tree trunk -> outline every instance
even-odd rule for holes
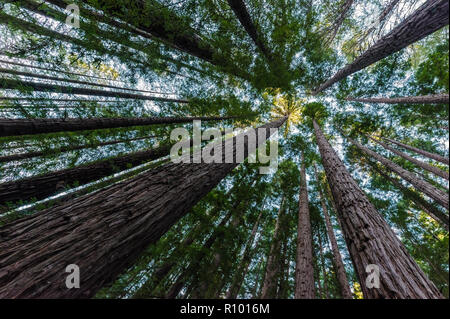
[[[365,103],[375,103],[398,104],[449,104],[449,94],[438,94],[434,95],[420,96],[405,97],[383,98],[353,98],[349,97],[345,99],[348,101],[351,101]]]
[[[335,38],[347,15],[351,8],[353,4],[354,0],[346,0],[338,17],[334,23],[334,25],[332,29],[332,33],[328,38],[326,41],[327,45],[331,44]]]
[[[417,193],[409,189],[403,185],[395,178],[391,177],[380,169],[375,165],[371,165],[375,171],[390,182],[402,192],[405,197],[411,200],[421,209],[442,226],[449,232],[449,217],[433,205],[424,199]]]
[[[416,159],[412,157],[407,154],[397,150],[376,139],[369,136],[370,139],[393,153],[405,159],[421,168],[447,180],[449,180],[449,173],[429,164]]]
[[[237,17],[241,24],[259,49],[263,54],[265,58],[269,61],[272,59],[271,54],[253,22],[248,12],[245,4],[243,0],[227,0],[229,5]]]
[[[236,299],[237,296],[241,287],[251,261],[252,254],[253,248],[253,244],[259,224],[260,219],[263,211],[261,211],[254,225],[249,239],[246,246],[240,263],[236,272],[233,277],[232,283],[229,289],[226,294],[226,299]]]
[[[280,229],[282,221],[284,214],[284,206],[285,200],[284,195],[281,201],[277,219],[274,231],[272,244],[270,250],[267,260],[266,272],[265,274],[264,281],[261,293],[261,299],[270,299],[275,298],[277,289],[277,283],[279,267],[279,263],[277,262],[280,249],[280,237],[281,233]]]
[[[388,138],[382,137],[384,140],[399,146],[405,149],[409,150],[426,157],[440,162],[444,164],[450,165],[449,164],[449,158],[434,153],[428,152],[412,146],[410,146],[406,144]]]
[[[8,202],[14,203],[20,200],[29,200],[33,198],[40,200],[56,194],[56,193],[76,184],[81,185],[89,183],[111,175],[118,172],[144,163],[144,162],[154,160],[170,154],[170,146],[159,146],[161,147],[106,159],[78,166],[41,175],[21,179],[0,184],[0,205],[4,204]]]
[[[169,163],[141,174],[133,178],[51,208],[4,226],[0,228],[0,298],[58,298],[91,297],[103,286],[113,280],[137,258],[148,245],[154,243],[164,234],[204,196],[212,190],[238,163]],[[67,274],[65,270],[68,264],[76,264],[81,271],[79,289],[67,289],[65,283]],[[256,133],[256,141],[260,138],[267,139],[270,135],[270,128],[277,129],[286,121],[286,116],[261,127]],[[235,159],[237,137],[233,137],[231,153],[225,154],[225,143],[222,142],[222,162],[229,156]],[[248,140],[244,145],[248,155]]]
[[[323,248],[322,238],[320,233],[320,229],[318,228],[319,249],[320,257],[320,262],[322,266],[323,286],[324,295],[325,299],[330,299],[329,297],[328,284],[326,267],[324,255]],[[318,280],[320,281],[320,274]]]
[[[396,299],[409,298],[443,298],[442,294],[426,276],[407,252],[405,248],[388,225],[351,176],[324,136],[318,124],[313,120],[314,130],[322,161],[337,209],[338,217],[341,221],[341,225],[362,291],[365,298],[392,298]],[[368,275],[365,268],[369,265],[377,265],[380,271],[379,282],[379,288],[369,288],[367,283],[377,284]]]
[[[390,170],[398,175],[413,185],[417,190],[421,191],[428,196],[444,207],[448,210],[449,208],[449,202],[448,195],[427,182],[421,179],[414,174],[408,171],[391,161],[387,159],[375,152],[363,146],[359,143],[348,137],[347,138],[350,142],[356,146],[364,153],[369,156],[373,158],[384,165]]]
[[[162,124],[166,124],[189,123],[195,120],[208,121],[215,121],[231,119],[236,117],[144,117],[142,118],[60,118],[50,119],[46,118],[30,119],[14,119],[0,118],[0,137],[5,136],[16,136],[21,135],[66,132],[103,129]]]
[[[319,196],[325,221],[328,237],[330,241],[333,257],[334,265],[336,269],[336,275],[340,290],[341,296],[344,299],[353,299],[348,280],[346,275],[345,268],[338,246],[331,221],[325,201],[324,195],[320,185],[320,181],[317,170],[316,165],[314,167],[317,183],[318,181]]]
[[[56,154],[64,152],[68,152],[72,151],[104,146],[117,144],[124,143],[152,138],[157,136],[145,136],[143,137],[133,138],[121,140],[117,140],[106,142],[87,144],[83,145],[62,147],[58,148],[50,149],[43,151],[36,151],[25,153],[14,154],[12,155],[0,156],[0,163],[21,160],[28,159],[41,156],[46,156],[52,154]]]
[[[313,91],[313,95],[316,95],[344,78],[394,53],[404,48],[413,43],[422,39],[445,26],[449,24],[449,4],[448,0],[428,0],[419,8],[391,31],[379,40],[365,52],[351,63],[340,70],[331,78],[326,81]]]
[[[312,233],[311,228],[309,206],[304,155],[302,152],[301,159],[300,181],[299,202],[298,223],[297,238],[297,250],[296,263],[295,288],[294,299],[314,299],[315,297],[314,286],[315,288],[314,279],[313,252],[312,251]]]

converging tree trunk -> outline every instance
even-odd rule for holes
[[[169,124],[188,123],[195,120],[208,121],[217,121],[231,119],[236,117],[144,117],[140,118],[53,118],[19,119],[0,118],[0,136],[13,136],[33,134],[53,133],[62,132],[91,130],[150,125],[163,124]]]
[[[444,298],[436,287],[425,275],[409,254],[398,238],[351,176],[324,136],[317,122],[313,120],[315,135],[327,177],[337,209],[338,216],[351,258],[365,298],[391,298],[395,299],[412,298]],[[377,268],[380,272],[377,277]]]
[[[447,194],[429,183],[421,179],[414,174],[406,170],[400,166],[364,146],[359,143],[348,137],[346,138],[357,147],[364,153],[369,156],[373,158],[384,165],[390,170],[398,175],[410,183],[418,190],[422,192],[434,200],[439,204],[449,210],[449,199]]]
[[[0,205],[7,203],[14,203],[20,200],[24,201],[34,199],[40,200],[56,194],[63,191],[69,187],[77,186],[89,183],[111,175],[118,172],[144,163],[148,161],[154,160],[170,154],[170,146],[161,146],[156,148],[137,152],[129,154],[106,159],[78,166],[41,175],[34,176],[0,184]]]
[[[365,52],[351,63],[342,68],[332,77],[315,89],[312,93],[315,95],[328,88],[335,83],[356,72],[404,48],[413,43],[422,39],[445,26],[449,23],[449,0],[431,0],[426,2],[391,31],[379,40]]]
[[[319,196],[324,217],[327,232],[330,242],[333,255],[333,259],[334,265],[336,269],[336,275],[340,290],[341,296],[344,299],[353,299],[349,284],[345,270],[344,264],[338,246],[331,221],[326,204],[320,181],[317,170],[316,165],[314,167],[317,183],[318,181]]]
[[[397,150],[384,143],[379,140],[369,136],[370,139],[381,146],[395,154],[405,159],[421,168],[447,180],[449,180],[449,173],[427,163],[416,159],[403,152]]]
[[[90,148],[99,147],[118,144],[123,143],[127,143],[129,142],[143,140],[157,136],[146,136],[140,137],[127,139],[110,141],[108,142],[94,143],[82,145],[69,146],[57,148],[49,149],[42,151],[34,151],[26,153],[21,153],[10,155],[0,156],[0,163],[5,162],[28,159],[41,156],[45,156],[53,154],[57,154],[59,153],[85,149]]]
[[[273,236],[272,242],[267,260],[266,270],[263,284],[261,294],[261,299],[275,298],[276,297],[278,277],[279,265],[278,259],[279,259],[280,248],[281,244],[280,239],[281,233],[280,229],[284,213],[285,197],[284,199],[284,195],[281,201],[277,219],[274,231]]]
[[[26,298],[49,297],[58,298],[91,297],[103,286],[113,280],[140,255],[145,248],[159,239],[205,195],[211,191],[239,162],[224,163],[226,157],[235,159],[237,136],[231,140],[233,146],[231,150],[222,143],[222,163],[169,163],[148,171],[128,180],[115,184],[93,193],[85,195],[0,227],[0,298]],[[76,264],[80,271],[80,289],[68,289],[66,285],[66,266]],[[261,127],[256,133],[256,141],[268,139],[271,129],[278,129],[286,120],[286,116]],[[244,142],[245,155],[248,156],[249,140]]]
[[[296,272],[295,277],[295,288],[294,299],[315,299],[314,284],[314,272],[312,246],[312,233],[311,228],[309,206],[306,176],[306,172],[304,155],[302,152],[301,161],[300,180],[299,203],[298,219],[297,240]]]
[[[398,104],[449,104],[449,94],[437,94],[435,95],[420,96],[404,97],[382,98],[355,98],[349,97],[345,99],[348,101],[367,103],[375,103]]]
[[[441,162],[441,163],[449,165],[449,158],[447,157],[442,156],[438,154],[433,153],[405,144],[389,138],[382,137],[384,140],[399,146],[403,148],[424,156],[431,159]]]

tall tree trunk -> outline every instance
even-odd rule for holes
[[[312,239],[308,195],[306,177],[306,172],[304,156],[302,151],[301,160],[300,180],[299,203],[297,239],[296,273],[295,276],[295,288],[294,299],[314,299],[315,297],[314,286],[314,275]]]
[[[369,136],[370,139],[393,153],[405,159],[421,168],[447,180],[449,180],[449,173],[427,163],[416,159],[403,152],[397,150],[384,143],[379,140]]]
[[[63,94],[75,94],[93,96],[111,97],[142,100],[148,100],[162,102],[189,103],[189,101],[182,99],[176,99],[152,96],[145,95],[126,92],[114,91],[107,91],[103,89],[96,89],[90,88],[69,86],[65,85],[41,83],[36,82],[2,78],[0,81],[0,89],[13,89],[30,88],[35,91],[44,92],[51,92]]]
[[[314,167],[317,183],[318,181],[319,196],[324,216],[327,233],[329,238],[333,255],[333,259],[336,270],[336,275],[339,286],[340,291],[342,299],[353,299],[346,273],[344,264],[338,246],[331,221],[326,204],[319,177],[316,165]]]
[[[316,139],[322,159],[322,161],[337,209],[337,215],[340,220],[343,233],[365,298],[392,298],[396,299],[411,298],[444,298],[435,286],[425,275],[409,254],[398,238],[351,176],[324,136],[317,122],[313,120]],[[379,267],[379,288],[369,288],[367,282],[375,284],[377,282],[371,280],[366,271],[367,265],[375,265]]]
[[[405,197],[411,200],[421,209],[442,226],[449,232],[449,217],[438,209],[438,208],[431,204],[420,196],[419,194],[414,191],[407,188],[399,181],[397,179],[390,176],[374,164],[370,166],[379,174],[384,178],[390,182],[402,192]]]
[[[328,284],[327,274],[323,248],[322,237],[320,233],[320,229],[318,227],[319,250],[320,256],[320,262],[322,266],[323,286],[324,295],[325,299],[330,299],[329,297]],[[319,282],[320,280],[320,275],[319,277]]]
[[[405,97],[383,98],[355,98],[349,97],[345,99],[348,101],[367,103],[375,103],[398,104],[449,104],[449,94],[435,94],[437,95],[417,96]]]
[[[99,288],[112,281],[141,254],[144,249],[159,239],[205,195],[211,191],[239,162],[227,163],[170,163],[141,174],[133,178],[51,208],[4,226],[0,228],[0,298],[48,297],[92,297]],[[79,289],[67,289],[65,283],[67,274],[65,270],[68,264],[76,264],[81,271]],[[270,136],[270,128],[278,129],[286,120],[286,116],[261,127],[256,133],[256,141],[266,139]],[[233,148],[229,154],[225,152],[225,142],[222,143],[222,162],[228,154],[235,156],[237,136],[232,138]],[[244,155],[248,156],[248,141],[246,142]]]
[[[106,159],[78,166],[41,175],[21,179],[0,184],[0,205],[4,204],[8,202],[14,203],[20,200],[29,200],[33,198],[40,200],[56,194],[57,192],[62,191],[67,187],[73,186],[74,184],[81,185],[89,183],[111,175],[121,170],[140,165],[147,161],[154,160],[170,154],[170,146],[159,146],[161,147]]]
[[[413,185],[417,190],[421,191],[428,196],[444,207],[448,210],[449,208],[449,202],[448,195],[427,182],[421,179],[417,176],[375,152],[365,147],[359,143],[348,137],[346,138],[357,147],[364,153],[369,156],[373,158],[384,165],[390,170],[398,175]]]
[[[422,39],[445,26],[449,24],[449,4],[448,0],[428,0],[419,8],[391,31],[379,40],[365,52],[351,63],[340,70],[331,78],[326,81],[313,91],[313,95],[317,94],[331,86],[335,83],[356,72],[404,48],[413,43]]]
[[[262,214],[262,210],[257,218],[252,230],[251,234],[246,246],[239,265],[238,268],[234,274],[232,282],[230,287],[226,294],[226,299],[236,299],[237,296],[241,287],[251,261],[253,246],[254,241],[259,224],[260,219]]]
[[[140,137],[127,139],[110,141],[108,142],[94,143],[82,145],[70,146],[62,147],[58,148],[48,149],[44,151],[34,151],[26,153],[21,153],[10,155],[0,156],[0,163],[5,162],[28,159],[41,156],[46,156],[52,154],[56,154],[64,152],[68,152],[72,151],[104,146],[130,142],[135,141],[156,137],[157,136],[143,136],[145,137]]]
[[[450,165],[449,164],[449,158],[447,157],[442,156],[438,154],[433,153],[405,144],[389,138],[382,137],[384,140],[399,146],[405,149],[409,150],[426,157],[440,162],[444,164]]]
[[[250,16],[248,12],[245,4],[243,0],[226,0],[240,22],[253,41],[268,61],[272,60],[271,54],[269,50],[265,44],[265,42],[259,33]]]
[[[141,118],[57,118],[47,119],[49,118],[27,119],[14,119],[0,118],[0,137],[5,136],[13,136],[33,134],[53,133],[62,132],[91,130],[150,125],[163,124],[189,123],[195,120],[208,121],[215,121],[231,119],[236,117],[145,117]]]
[[[280,251],[280,239],[281,233],[280,229],[284,213],[285,198],[284,195],[281,201],[277,219],[274,231],[273,238],[268,257],[265,275],[261,293],[261,299],[268,299],[276,297],[277,286],[279,266],[278,259],[278,255]]]

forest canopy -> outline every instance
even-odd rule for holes
[[[440,299],[449,297],[449,52],[449,0],[18,0],[0,0],[0,298],[54,298],[339,299]],[[242,135],[244,161],[174,163],[171,159],[174,129],[185,128],[192,140],[196,121],[201,121],[201,130],[216,128],[215,141],[224,160],[228,146],[235,155]],[[276,149],[276,164],[261,174],[261,164],[252,160],[251,138],[243,136],[256,128],[257,160]],[[195,140],[183,145],[195,155]],[[199,139],[200,154],[209,142]]]

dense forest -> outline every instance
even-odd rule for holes
[[[315,299],[440,299],[449,297],[449,0],[33,0],[0,0],[0,298],[72,298]],[[201,120],[201,131],[217,129],[214,140],[220,152],[218,161],[174,162],[171,153],[180,140],[173,132],[184,127],[191,140],[184,144],[189,159],[199,152],[192,137],[198,128]],[[257,128],[257,155],[248,136],[243,138],[243,161],[237,161],[238,138],[253,128]],[[277,148],[276,165],[262,164],[264,152],[268,153]],[[224,161],[227,144],[237,159]],[[200,139],[200,155],[209,145],[209,139]]]

